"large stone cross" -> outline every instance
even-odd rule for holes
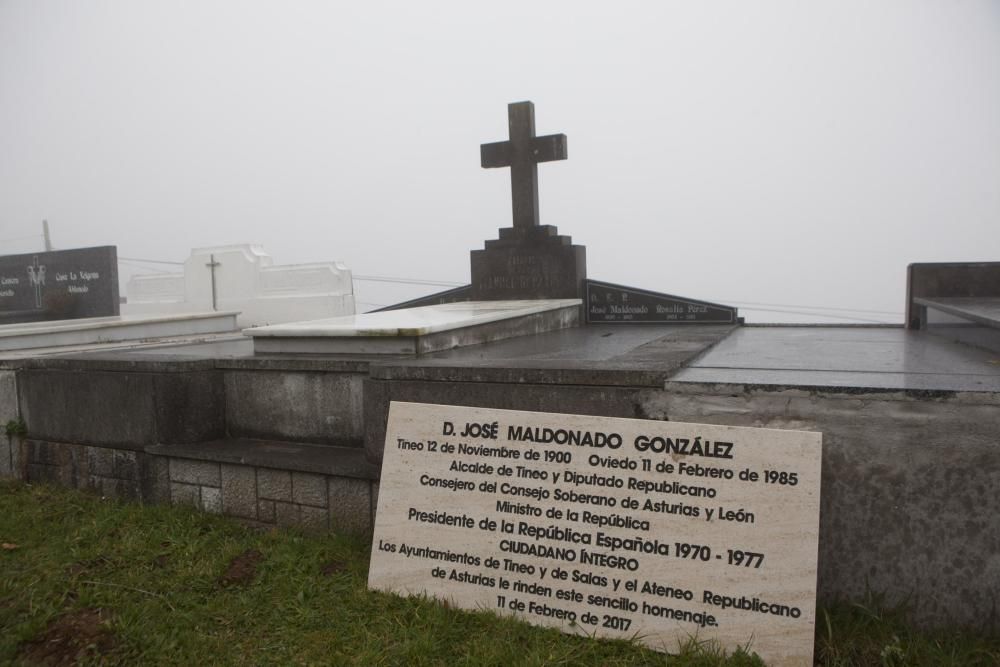
[[[535,137],[534,106],[531,101],[508,104],[509,140],[481,145],[481,163],[483,168],[511,167],[513,224],[515,228],[524,229],[537,226],[539,222],[537,163],[567,159],[567,140],[565,134],[559,134]]]

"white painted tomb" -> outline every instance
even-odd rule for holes
[[[581,299],[550,299],[505,301],[459,302],[260,327],[245,330],[244,334],[253,338],[255,352],[315,354],[332,353],[361,354],[418,354],[575,326],[579,324]]]
[[[233,332],[237,327],[236,312],[214,312],[192,313],[176,315],[128,315],[0,325],[0,352],[30,350],[32,354],[38,354],[43,350],[50,352],[57,348],[68,348],[91,345],[117,343],[127,341],[151,341],[163,338]]]
[[[152,314],[215,311],[239,311],[238,324],[242,327],[257,326],[332,316],[351,315],[355,310],[351,272],[340,262],[332,262],[274,266],[271,256],[258,245],[238,245],[198,248],[192,250],[182,273],[133,276],[126,285],[127,302],[121,308],[123,314]]]

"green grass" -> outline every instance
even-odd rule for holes
[[[231,520],[173,507],[149,507],[115,502],[68,490],[0,482],[0,597],[0,663],[19,663],[44,639],[53,640],[53,625],[85,610],[102,609],[101,640],[85,637],[81,646],[87,662],[141,664],[561,665],[758,665],[762,662],[742,652],[726,657],[714,647],[691,642],[675,657],[653,652],[636,643],[576,637],[485,612],[468,613],[425,599],[397,597],[366,590],[369,544],[343,535],[307,536],[291,531],[258,531]],[[816,656],[828,665],[977,664],[1000,664],[1000,639],[959,633],[919,634],[908,629],[902,616],[889,614],[870,603],[820,611]],[[252,549],[262,554],[255,576],[249,582],[224,585],[221,580],[233,558]]]
[[[906,605],[888,606],[882,596],[869,594],[862,602],[844,603],[818,610],[817,625],[816,660],[818,664],[834,667],[849,667],[864,665],[891,667],[907,665],[962,666],[1000,666],[1000,635],[961,629],[928,633],[917,631],[907,622]]]

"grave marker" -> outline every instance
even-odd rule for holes
[[[650,323],[673,324],[737,324],[737,309],[729,306],[592,280],[586,282],[586,315],[588,323],[616,323],[637,324]]]
[[[748,644],[771,665],[811,665],[814,635],[821,443],[820,433],[393,402],[390,407],[368,586],[404,594],[429,594],[466,609],[488,608],[569,632],[619,638],[637,637],[651,648],[672,651],[689,636],[718,641],[729,651]]]
[[[585,246],[572,243],[570,236],[559,234],[556,226],[539,224],[538,163],[568,159],[567,139],[564,134],[535,136],[534,105],[529,101],[508,104],[508,140],[480,145],[480,159],[483,169],[510,167],[512,226],[499,229],[499,238],[486,241],[484,247],[470,252],[471,284],[385,307],[380,310],[396,310],[454,302],[538,299],[586,299],[586,323],[734,324],[738,322],[735,308],[587,279]],[[646,306],[646,312],[629,313],[630,300],[642,302],[637,307]],[[602,301],[592,305],[592,298]]]
[[[119,295],[116,248],[112,246],[96,247],[0,256],[0,324],[112,316],[119,315]]]
[[[568,236],[559,235],[555,226],[539,224],[537,164],[541,162],[567,159],[567,138],[562,134],[535,137],[534,104],[526,101],[508,104],[509,140],[480,145],[482,168],[510,167],[513,227],[500,229],[499,239],[486,241],[484,249],[471,251],[471,287],[460,294],[449,295],[448,299],[495,300],[563,298],[581,298],[586,270],[586,252],[583,246],[573,244]]]

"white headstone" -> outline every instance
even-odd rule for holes
[[[355,310],[351,272],[343,264],[335,262],[274,266],[271,257],[258,246],[244,244],[193,249],[185,264],[183,273],[133,276],[126,286],[127,303],[122,306],[122,312],[132,314],[197,312],[231,310],[240,311],[239,326],[248,327],[353,314]]]

